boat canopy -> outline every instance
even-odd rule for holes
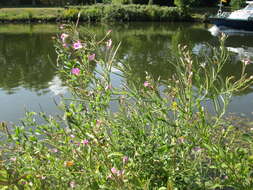
[[[252,3],[248,5],[243,9],[249,11],[253,11],[253,3]]]

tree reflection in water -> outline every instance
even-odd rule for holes
[[[1,78],[0,83],[0,88],[1,88],[8,93],[14,93],[16,88],[21,86],[25,88],[33,91],[37,91],[48,88],[48,82],[52,80],[55,74],[55,68],[50,62],[49,56],[52,60],[56,60],[56,57],[51,39],[52,34],[0,34],[0,74]]]
[[[204,51],[208,55],[208,47],[206,43],[213,45],[218,45],[218,38],[211,35],[207,30],[205,25],[195,25],[187,23],[133,23],[129,24],[106,25],[102,24],[91,25],[85,24],[81,26],[83,31],[87,31],[96,34],[97,38],[101,38],[108,30],[112,30],[112,40],[114,45],[120,42],[122,43],[117,55],[117,60],[121,63],[127,65],[131,71],[129,75],[125,76],[127,81],[135,81],[137,85],[143,85],[147,71],[154,79],[160,78],[165,80],[171,77],[174,72],[173,68],[168,60],[177,53],[179,44],[186,45],[197,55]],[[59,32],[56,25],[0,25],[0,91],[8,94],[12,94],[17,92],[19,88],[24,88],[29,91],[46,95],[50,91],[55,91],[60,92],[62,87],[58,84],[62,81],[56,75],[56,70],[54,66],[56,60],[56,56],[53,45],[52,36]],[[245,44],[239,44],[245,42],[247,47],[253,47],[253,42],[252,37],[240,37],[240,42],[233,37],[229,37],[226,42],[226,46],[235,48],[240,47],[245,47]],[[241,68],[237,63],[226,64],[221,77],[232,76],[237,77]],[[253,65],[248,65],[248,71],[249,75],[253,74]],[[247,94],[252,94],[252,89],[247,89],[242,93]],[[115,77],[114,82],[117,86],[120,80]],[[235,58],[238,55],[234,54]]]

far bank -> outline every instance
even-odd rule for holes
[[[179,22],[177,21],[207,22],[208,13],[202,11],[194,10],[183,10],[177,7],[171,7],[152,5],[112,5],[96,4],[96,5],[72,7],[58,8],[0,8],[0,22],[5,23],[13,23],[42,22],[63,22],[76,21],[79,12],[81,12],[80,21],[87,22],[130,22],[141,21],[164,22]],[[213,12],[213,9],[210,11]]]

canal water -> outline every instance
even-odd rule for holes
[[[54,51],[52,36],[60,32],[57,25],[42,24],[38,25],[17,25],[10,24],[6,25],[0,25],[0,121],[18,122],[24,115],[25,111],[42,111],[53,115],[61,113],[54,102],[59,102],[62,95],[69,96],[67,88],[62,85],[62,81],[57,75],[55,66],[56,60],[56,55]],[[217,37],[207,30],[212,26],[203,24],[177,23],[133,23],[129,24],[104,25],[102,24],[92,25],[84,24],[81,28],[102,37],[108,30],[112,30],[112,39],[114,44],[121,42],[121,46],[117,56],[117,60],[122,63],[129,65],[132,71],[131,76],[126,80],[135,80],[142,83],[145,79],[145,71],[149,73],[155,78],[167,79],[173,72],[168,60],[173,51],[177,51],[178,44],[188,45],[191,49],[193,53],[197,55],[210,44],[216,46],[220,43]],[[241,33],[234,33],[226,40],[226,45],[230,51],[234,53],[234,59],[253,58],[253,35]],[[253,89],[249,88],[243,92],[234,96],[230,105],[229,111],[244,116],[253,118]],[[226,65],[223,72],[224,78],[229,75],[238,76],[240,72],[240,65],[235,61],[229,65]],[[253,74],[253,66],[249,65],[248,72]],[[114,78],[114,84],[120,83],[120,79]]]

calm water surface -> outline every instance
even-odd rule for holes
[[[59,100],[61,94],[68,96],[66,87],[62,86],[61,80],[56,74],[55,63],[56,57],[53,46],[52,36],[59,32],[56,25],[0,25],[0,121],[7,121],[16,122],[23,117],[25,111],[44,111],[50,114],[55,114],[60,113],[54,102]],[[122,42],[117,58],[120,62],[129,64],[132,71],[127,80],[135,80],[141,83],[145,80],[145,71],[147,71],[155,78],[160,77],[166,80],[173,72],[168,61],[170,54],[177,50],[178,44],[187,44],[192,50],[196,54],[207,48],[206,42],[213,45],[218,45],[218,38],[212,35],[208,30],[211,26],[206,25],[183,23],[178,24],[162,23],[131,23],[133,24],[101,25],[84,25],[83,29],[97,34],[97,36],[102,36],[107,30],[112,29],[113,31],[112,39],[114,43],[118,42]],[[245,57],[253,57],[253,35],[248,34],[245,36],[238,34],[227,39],[226,46],[235,54],[234,59],[241,59]],[[252,89],[248,89],[242,93],[233,97],[229,111],[252,117],[253,95]],[[240,67],[236,62],[226,66],[223,73],[224,77],[231,75],[238,76],[240,72]],[[120,79],[115,77],[113,81],[115,85],[120,84]],[[253,74],[253,66],[248,66],[248,72]]]

